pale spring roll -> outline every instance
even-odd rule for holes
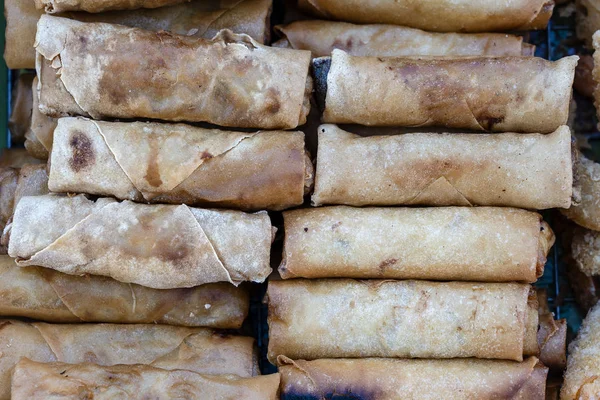
[[[226,283],[218,283],[183,289],[158,290],[132,284],[125,284],[109,278],[94,275],[80,276],[67,275],[47,268],[35,267],[17,267],[13,259],[0,255],[0,297],[4,300],[0,304],[0,315],[6,317],[23,317],[52,322],[100,322],[123,323],[155,323],[184,326],[201,326],[228,329],[239,329],[248,313],[249,305],[248,291]]]
[[[223,126],[269,129],[291,129],[304,123],[309,110],[312,81],[308,74],[311,52],[276,48],[264,46],[245,35],[236,35],[226,29],[210,40],[100,23],[84,23],[68,19],[44,15],[39,20],[36,41],[37,58],[36,62],[40,91],[39,106],[41,111],[50,116],[83,115],[96,119],[113,118],[149,118],[173,121],[207,122]]]
[[[298,0],[301,9],[321,18],[341,20],[359,23],[384,23],[407,26],[431,31],[450,32],[477,32],[519,30],[541,29],[545,28],[552,14],[554,4],[553,0],[514,0],[508,1],[486,0],[475,1],[467,0],[421,0],[417,2],[409,0],[373,0],[366,2],[359,0]]]
[[[49,185],[53,192],[86,193],[146,202],[228,207],[249,210],[279,210],[302,204],[305,196],[311,189],[314,177],[312,162],[306,153],[303,132],[270,131],[246,133],[194,127],[189,125],[133,122],[126,123],[94,121],[82,118],[61,118],[55,131]]]
[[[168,31],[172,33],[209,39],[223,29],[229,29],[235,33],[246,33],[260,43],[267,43],[270,36],[270,26],[271,0],[204,0],[153,9],[140,9],[129,11],[117,11],[92,14],[84,12],[62,12],[59,16],[86,22],[102,22],[118,24],[155,31]],[[9,68],[35,68],[35,51],[34,47],[37,22],[44,11],[36,9],[34,1],[12,0],[5,0],[5,13],[7,22],[5,59]]]
[[[546,289],[537,289],[537,295],[539,307],[539,329],[537,335],[540,361],[549,368],[561,370],[565,368],[566,364],[567,321],[564,319],[555,320],[554,315],[550,310],[548,302],[547,293]]]
[[[35,0],[36,7],[42,9],[48,13],[57,13],[67,11],[83,11],[95,13],[112,10],[127,10],[143,8],[156,8],[182,3],[191,1],[189,0]]]
[[[383,57],[402,56],[477,56],[481,55],[496,56],[509,56],[532,55],[533,46],[523,43],[523,38],[519,36],[503,34],[489,34],[433,33],[411,28],[391,25],[356,25],[352,23],[317,20],[297,21],[287,25],[277,25],[274,30],[283,37],[272,46],[311,51],[313,57],[329,56],[334,49],[344,50],[349,54],[357,56],[379,56]]]
[[[372,280],[360,281],[346,279],[328,280],[298,280],[270,281],[267,292],[269,333],[268,358],[273,363],[280,354],[295,359],[377,357],[420,358],[456,358],[471,357],[522,361],[523,353],[532,353],[530,341],[536,346],[537,318],[537,298],[529,296],[530,286],[525,284],[503,283],[482,283]]]
[[[157,289],[192,287],[207,283],[224,281],[238,285],[241,281],[263,282],[271,271],[269,263],[272,228],[268,214],[264,211],[252,214],[236,211],[199,209],[181,205],[148,205],[103,198],[93,201],[81,195],[70,197],[47,195],[22,198],[16,208],[10,233],[9,254],[17,259],[18,266],[42,266],[73,275],[91,274],[111,277],[122,282],[133,283]]]
[[[310,361],[299,360],[294,361],[284,357],[278,359],[281,378],[281,399],[309,399],[350,398],[377,400],[429,400],[448,399],[461,400],[484,399],[531,400],[544,400],[546,378],[548,371],[534,356],[520,362],[492,360],[462,359],[442,360],[418,360],[370,358],[362,359],[326,359]]]
[[[249,378],[242,378],[231,375],[218,376],[206,375],[184,370],[176,370],[170,371],[145,365],[129,365],[101,366],[89,363],[78,364],[54,363],[39,363],[24,358],[16,366],[12,378],[12,400],[20,400],[56,398],[79,400],[83,395],[87,398],[112,400],[116,398],[157,399],[172,399],[179,398],[205,400],[239,399],[252,400],[278,400],[279,394],[280,374],[274,374]],[[58,396],[56,388],[60,388]]]
[[[565,125],[550,135],[532,134],[463,134],[415,133],[392,136],[361,137],[344,131],[334,125],[322,125],[319,129],[319,143],[313,200],[313,205],[340,204],[359,206],[368,205],[432,205],[436,206],[459,205],[507,206],[532,209],[569,208],[573,192],[573,181],[570,131]]]
[[[581,327],[576,338],[569,346],[569,354],[566,372],[564,376],[564,383],[561,390],[561,400],[595,400],[599,398],[600,394],[600,305],[596,305],[588,314]]]
[[[57,119],[48,116],[42,113],[39,109],[39,97],[37,93],[38,83],[38,78],[36,77],[33,81],[33,104],[31,116],[31,122],[29,131],[25,135],[25,141],[24,145],[30,155],[41,160],[47,160],[52,149],[54,131],[57,125]]]
[[[339,206],[314,209],[304,209],[284,212],[285,236],[283,259],[279,271],[282,278],[324,278],[329,277],[450,280],[501,282],[519,281],[534,282],[542,275],[548,252],[554,242],[554,234],[539,214],[512,208],[465,208],[461,207],[441,208],[357,208]]]
[[[579,225],[592,230],[600,231],[600,164],[586,158],[582,153],[574,161],[574,166],[573,171],[574,175],[574,179],[580,192],[579,203],[573,203],[570,208],[561,210],[562,214],[575,222]]]
[[[92,324],[61,324],[29,323],[5,320],[0,325],[0,345],[2,353],[0,360],[0,399],[10,399],[10,376],[16,363],[23,357],[40,362],[55,362],[78,363],[91,362],[101,365],[130,364],[146,364],[170,370],[183,369],[206,374],[233,374],[244,377],[250,377],[258,373],[252,338],[246,337],[225,335],[209,329],[180,327],[150,324],[146,325]]]
[[[355,124],[374,126],[402,126],[415,127],[436,126],[483,131],[512,132],[532,132],[549,133],[567,123],[577,56],[567,57],[555,62],[529,57],[389,58],[352,56],[341,50],[334,49],[331,59],[317,59],[315,66],[318,96],[324,99],[323,122]]]
[[[11,144],[19,143],[23,143],[27,131],[29,131],[32,119],[32,108],[33,104],[32,88],[32,84],[35,74],[31,73],[20,73],[15,87],[13,91],[11,102],[12,106],[11,114],[8,122],[8,126],[11,135],[10,138]]]
[[[574,230],[571,246],[571,254],[578,269],[588,276],[600,276],[600,232],[581,228],[579,228]]]

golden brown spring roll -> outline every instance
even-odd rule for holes
[[[311,79],[308,75],[311,52],[276,48],[264,46],[245,35],[234,34],[227,30],[221,31],[213,40],[208,40],[101,23],[83,23],[68,19],[44,15],[39,20],[36,41],[40,110],[50,116],[82,115],[100,119],[105,117],[124,118],[148,118],[177,121],[207,122],[219,125],[245,128],[284,129],[295,128],[305,122],[310,106]]]
[[[600,164],[586,158],[583,154],[579,154],[579,156],[573,161],[574,167],[573,166],[574,179],[580,192],[579,203],[573,203],[570,208],[561,210],[562,213],[577,224],[586,228],[600,231]]]
[[[600,275],[600,232],[577,227],[574,231],[571,247],[571,254],[578,269],[588,276],[596,276]]]
[[[486,0],[474,2],[469,0],[423,0],[416,2],[409,0],[378,0],[365,2],[358,0],[299,0],[299,8],[320,18],[340,20],[358,23],[383,23],[406,26],[430,31],[449,32],[478,32],[541,29],[545,28],[552,14],[554,4],[553,0],[519,0],[507,2],[501,2],[494,0]]]
[[[203,0],[153,9],[139,9],[131,11],[117,11],[92,14],[84,12],[63,12],[59,16],[86,22],[102,22],[118,24],[155,31],[168,31],[172,33],[209,39],[223,29],[229,29],[235,33],[246,33],[260,43],[267,43],[270,36],[270,25],[269,21],[272,0]],[[35,51],[34,46],[37,22],[44,11],[36,9],[34,1],[12,0],[5,0],[5,10],[7,21],[5,59],[9,68],[35,68]]]
[[[468,206],[472,205],[505,206],[533,209],[569,208],[573,192],[573,183],[570,130],[565,125],[551,134],[463,134],[415,133],[392,136],[361,137],[342,130],[334,125],[322,125],[319,129],[319,143],[314,191],[312,201],[314,205],[333,204],[362,205],[401,205]]]
[[[576,30],[577,36],[580,40],[584,41],[587,47],[592,48],[592,37],[596,31],[600,29],[600,3],[596,0],[575,0],[576,8]]]
[[[35,4],[37,8],[42,9],[48,13],[58,13],[68,11],[83,11],[92,13],[96,13],[113,10],[130,10],[142,8],[157,8],[187,2],[191,0],[35,0]]]
[[[4,320],[0,325],[0,342],[2,353],[0,360],[0,399],[10,399],[10,376],[16,363],[23,357],[40,362],[57,362],[76,363],[91,362],[101,365],[130,364],[146,364],[170,370],[183,369],[206,374],[233,374],[244,377],[250,377],[258,373],[252,338],[246,337],[225,335],[209,329],[180,327],[150,324],[146,325],[92,324],[58,324],[32,323]]]
[[[477,56],[481,55],[496,56],[508,56],[531,55],[532,46],[522,42],[523,38],[519,36],[503,34],[489,34],[431,33],[416,29],[391,25],[356,25],[352,23],[316,20],[297,21],[287,25],[277,25],[274,30],[283,37],[272,46],[312,51],[313,57],[329,56],[334,49],[343,50],[352,55],[359,56],[378,56],[382,57],[415,56]]]
[[[576,338],[569,346],[569,354],[567,368],[564,377],[564,383],[561,390],[561,400],[594,400],[599,398],[600,392],[600,304],[594,307],[588,314],[581,327]]]
[[[133,122],[126,123],[94,121],[82,118],[61,118],[55,131],[49,186],[53,192],[87,193],[145,202],[214,206],[251,210],[279,210],[302,204],[305,194],[310,191],[314,177],[312,163],[305,150],[303,132],[267,131],[252,133],[234,132],[194,127],[189,125]]]
[[[511,132],[532,132],[549,133],[567,123],[575,68],[578,56],[567,57],[555,62],[529,57],[389,58],[352,56],[342,50],[334,49],[331,59],[317,59],[314,65],[318,98],[324,99],[323,122],[355,124],[374,126],[404,126],[415,127],[436,126],[484,131]]]
[[[13,259],[7,256],[0,256],[0,297],[4,300],[0,304],[0,315],[7,317],[22,317],[54,322],[156,323],[183,326],[201,326],[226,329],[239,329],[248,313],[249,305],[248,291],[226,283],[208,284],[192,288],[163,290],[152,289],[137,285],[122,283],[112,279],[95,275],[79,276],[67,275],[47,268],[35,267],[17,267]]]
[[[274,374],[249,378],[241,378],[233,375],[217,376],[206,375],[186,370],[174,370],[170,371],[146,365],[129,365],[101,366],[89,363],[78,364],[54,363],[38,363],[25,358],[18,363],[12,376],[12,400],[44,399],[59,396],[62,400],[87,398],[112,400],[116,398],[157,399],[170,399],[179,398],[205,400],[239,399],[252,400],[278,400],[279,394],[280,374]]]
[[[38,81],[37,76],[33,81],[33,105],[31,117],[31,122],[29,131],[25,135],[25,141],[24,145],[28,152],[34,157],[43,160],[47,160],[52,149],[54,131],[57,124],[57,119],[48,116],[42,113],[39,109],[39,98],[37,94]]]
[[[539,329],[537,335],[539,350],[539,358],[542,363],[552,369],[556,369],[561,370],[565,368],[566,364],[566,351],[567,329],[567,323],[566,319],[555,320],[553,314],[549,308],[546,290],[541,289],[537,289],[537,295],[539,307]]]
[[[524,352],[530,353],[525,344],[531,335],[536,347],[537,315],[537,298],[532,297],[533,314],[529,312],[530,285],[507,283],[481,283],[373,280],[359,281],[346,279],[328,280],[296,280],[270,281],[267,292],[269,333],[268,358],[273,363],[280,354],[295,359],[377,357],[424,358],[456,358],[471,357],[522,361]]]
[[[47,195],[22,198],[17,205],[9,235],[9,254],[17,259],[18,266],[42,266],[73,275],[90,274],[108,276],[121,282],[134,283],[156,289],[168,289],[198,286],[207,283],[224,281],[238,285],[241,281],[263,282],[271,271],[269,263],[272,228],[268,214],[264,211],[252,214],[237,211],[190,208],[184,205],[148,205],[103,198],[93,201],[81,195],[72,197],[66,196]]]
[[[326,359],[310,361],[299,360],[295,361],[280,356],[281,392],[281,400],[304,399],[352,398],[373,400],[420,399],[439,399],[470,400],[475,399],[544,400],[546,378],[548,371],[535,357],[531,357],[522,362],[491,360],[463,359],[441,360],[372,359]]]
[[[32,97],[32,84],[35,74],[31,73],[20,73],[15,87],[13,92],[12,105],[12,109],[8,125],[11,135],[11,144],[19,143],[23,143],[26,133],[30,128],[32,117],[33,98]]]
[[[283,258],[279,271],[282,278],[324,278],[333,277],[449,280],[505,282],[513,281],[534,282],[542,275],[548,251],[554,242],[554,234],[539,214],[512,208],[465,208],[461,207],[441,208],[357,208],[339,206],[314,209],[304,209],[284,212],[285,238]]]

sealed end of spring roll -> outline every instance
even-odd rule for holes
[[[565,216],[575,222],[579,225],[589,229],[600,231],[600,164],[588,159],[581,152],[574,161],[574,180],[580,191],[580,198],[577,204],[572,204],[570,208],[561,211]]]
[[[358,25],[342,22],[316,20],[296,21],[290,24],[276,26],[275,30],[282,38],[272,46],[311,51],[313,57],[329,56],[334,49],[339,49],[355,56],[397,57],[404,56],[509,56],[531,55],[530,45],[523,43],[522,37],[513,35],[487,33],[483,34],[433,33],[406,27],[390,25]]]
[[[6,317],[21,317],[53,322],[156,323],[183,326],[202,326],[214,328],[239,329],[248,313],[249,305],[249,292],[243,288],[237,288],[227,283],[208,284],[192,288],[180,289],[159,290],[131,284],[127,284],[108,278],[94,275],[76,276],[60,273],[48,268],[34,267],[17,267],[13,259],[6,256],[0,256],[0,297],[4,300],[0,305],[0,315]]]
[[[279,400],[280,374],[274,374],[249,378],[242,378],[234,376],[219,376],[205,375],[185,370],[170,371],[145,365],[129,365],[101,366],[89,363],[80,364],[52,363],[39,363],[24,358],[16,365],[12,378],[12,400],[21,400],[50,397],[56,394],[56,388],[60,388],[60,398],[65,399],[79,399],[83,395],[89,398],[108,400],[121,397],[126,393],[136,398],[181,398],[203,400],[232,399],[263,400]]]
[[[573,180],[570,131],[565,125],[549,135],[535,134],[462,134],[414,133],[391,136],[362,137],[344,131],[334,125],[322,125],[319,129],[319,143],[314,191],[312,201],[314,205],[341,204],[358,206],[369,205],[398,205],[469,206],[474,205],[507,206],[531,209],[569,208],[573,192]]]
[[[269,131],[252,133],[232,132],[194,127],[189,125],[133,122],[126,123],[94,121],[82,118],[61,118],[55,131],[49,185],[53,192],[87,193],[145,202],[219,206],[249,210],[279,210],[302,204],[305,195],[311,191],[314,176],[312,162],[306,152],[303,132]]]
[[[209,329],[180,327],[151,324],[147,325],[91,324],[61,324],[29,323],[5,320],[0,323],[0,344],[2,348],[2,356],[0,360],[0,399],[10,399],[10,375],[18,361],[23,357],[39,362],[54,362],[77,363],[92,362],[99,365],[132,364],[145,364],[168,370],[188,370],[209,375],[231,374],[249,378],[258,372],[253,338],[227,335]]]
[[[156,8],[182,3],[187,2],[191,0],[35,0],[35,4],[38,9],[43,9],[47,13],[58,13],[68,11],[82,11],[94,13],[113,10],[127,10],[143,8]]]
[[[365,2],[358,0],[298,0],[299,8],[320,18],[333,19],[361,23],[384,23],[407,26],[431,31],[450,32],[476,32],[544,29],[548,23],[554,7],[554,0],[521,0],[506,2],[491,0],[473,2],[468,0],[422,0],[418,2],[407,0],[380,0]]]
[[[302,280],[270,281],[267,292],[269,335],[268,358],[273,364],[280,354],[295,359],[386,357],[411,358],[458,358],[471,357],[522,361],[524,353],[536,352],[529,343],[531,336],[535,347],[538,322],[537,313],[537,300],[534,295],[530,300],[530,286],[525,284],[503,283],[482,283],[372,280],[362,281],[340,279],[336,280]]]
[[[512,208],[460,208],[356,208],[340,206],[298,210],[284,212],[285,238],[283,260],[278,270],[282,278],[326,278],[330,277],[448,280],[501,282],[510,281],[534,282],[542,275],[548,252],[554,242],[554,234],[539,214]]]
[[[318,98],[324,99],[323,122],[355,124],[374,126],[400,126],[415,127],[436,126],[483,131],[510,132],[532,132],[549,133],[567,123],[577,56],[567,57],[555,62],[529,57],[394,58],[368,57],[356,57],[337,49],[332,52],[331,62],[324,60],[325,64],[315,64],[315,79],[323,81],[316,85]]]
[[[225,30],[208,40],[101,23],[86,23],[44,15],[39,21],[36,41],[37,61],[40,92],[39,106],[41,111],[50,116],[83,115],[96,119],[113,118],[149,118],[173,121],[207,122],[223,126],[270,129],[289,129],[305,123],[310,107],[311,79],[308,75],[311,52],[276,48],[264,46],[245,35],[238,35]]]
[[[14,206],[15,194],[17,187],[19,173],[18,169],[10,167],[0,167],[0,230],[4,230],[9,222],[14,210]],[[7,254],[7,245],[0,245],[0,254]]]
[[[566,319],[554,320],[554,316],[549,308],[546,290],[538,289],[537,294],[539,306],[539,329],[537,335],[539,350],[539,358],[542,363],[551,369],[563,370],[566,365],[566,352],[567,324]]]
[[[192,287],[207,283],[224,281],[238,285],[241,281],[263,282],[271,271],[269,263],[272,228],[269,217],[265,211],[249,214],[237,211],[199,209],[181,205],[148,205],[103,198],[93,201],[81,195],[75,197],[48,195],[21,198],[15,212],[9,238],[9,254],[16,259],[19,266],[43,266],[74,275],[90,274],[108,276],[120,281],[158,289]]]
[[[25,135],[25,141],[24,145],[30,155],[36,158],[43,160],[47,160],[52,149],[54,132],[57,125],[57,119],[48,116],[42,113],[39,109],[39,97],[37,92],[38,84],[37,76],[33,81],[32,87],[33,97],[33,104],[31,116],[31,122],[29,131]]]
[[[350,398],[386,400],[398,399],[399,392],[402,399],[452,399],[459,400],[500,398],[514,400],[544,400],[546,378],[548,371],[535,357],[530,357],[522,362],[472,359],[430,360],[382,359],[326,359],[310,361],[299,360],[295,361],[285,357],[278,357],[281,379],[281,399],[288,400],[303,398],[312,398],[325,399],[346,396]]]
[[[569,354],[567,368],[564,377],[564,382],[561,391],[561,400],[592,400],[597,399],[600,392],[600,305],[597,305],[589,312],[580,329],[577,337],[569,346]]]

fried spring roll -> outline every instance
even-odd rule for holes
[[[596,109],[596,113],[600,116],[600,50],[600,33],[596,32],[592,37],[594,50],[593,57],[594,66],[592,72],[592,77],[596,84],[596,85],[593,91],[594,100],[594,104]]]
[[[215,38],[208,40],[101,23],[83,23],[68,19],[43,15],[39,21],[36,42],[40,111],[51,116],[80,115],[100,119],[107,117],[120,118],[148,118],[177,121],[207,122],[219,125],[246,128],[279,129],[295,128],[305,122],[309,110],[312,81],[308,74],[311,52],[276,48],[264,46],[245,35],[234,34],[227,30],[221,31]]]
[[[6,167],[19,168],[27,164],[40,164],[44,162],[33,157],[28,153],[26,149],[20,148],[12,148],[6,149],[7,148],[0,150],[0,168]]]
[[[39,97],[37,93],[38,81],[37,76],[33,81],[33,104],[31,116],[31,122],[29,131],[25,135],[25,141],[24,145],[28,152],[34,157],[43,160],[47,160],[52,149],[54,131],[57,125],[57,119],[48,116],[42,113],[39,109]]]
[[[600,276],[600,232],[581,228],[579,228],[574,231],[571,247],[571,254],[578,269],[588,276]]]
[[[440,399],[470,400],[477,399],[544,400],[546,378],[548,371],[535,357],[531,357],[522,362],[468,359],[436,360],[378,359],[326,359],[311,361],[293,361],[285,357],[279,357],[281,380],[281,399],[287,400],[305,398],[326,399],[340,397],[379,400],[394,400],[400,397],[407,400]]]
[[[284,212],[285,238],[283,259],[279,271],[282,278],[323,278],[332,277],[448,280],[506,282],[515,281],[534,282],[542,275],[548,252],[554,242],[554,234],[539,214],[517,209],[503,208],[358,208],[340,206],[297,210]]]
[[[349,54],[357,56],[378,56],[382,57],[415,56],[506,56],[533,55],[531,45],[524,43],[522,37],[513,35],[501,34],[489,34],[431,33],[416,29],[391,25],[357,25],[344,22],[339,22],[316,20],[297,21],[287,25],[277,25],[274,30],[283,37],[272,46],[311,51],[313,57],[329,56],[334,49],[344,50]]]
[[[594,307],[588,314],[581,327],[576,338],[569,346],[569,354],[567,368],[564,377],[564,383],[561,390],[561,400],[597,400],[600,393],[600,304]]]
[[[33,96],[32,95],[32,84],[35,74],[29,73],[20,73],[14,91],[12,101],[12,110],[8,124],[11,135],[10,139],[12,145],[23,143],[26,133],[30,128],[32,117]]]
[[[592,38],[595,32],[600,29],[600,5],[597,0],[575,0],[576,8],[576,29],[577,37],[584,42],[587,47],[591,48],[593,47]]]
[[[226,335],[208,329],[179,327],[153,324],[142,325],[94,324],[61,324],[29,323],[5,320],[0,325],[0,344],[3,351],[0,360],[0,399],[10,399],[10,378],[13,368],[23,356],[38,362],[55,362],[78,363],[91,362],[102,365],[129,364],[147,364],[159,368],[174,370],[183,369],[206,374],[233,374],[244,377],[249,377],[257,374],[257,367],[252,338]]]
[[[415,127],[436,126],[483,131],[512,132],[532,132],[549,133],[567,123],[577,56],[567,57],[555,62],[529,57],[391,58],[352,56],[341,50],[334,49],[331,59],[317,59],[314,65],[318,98],[324,99],[323,122],[355,124],[374,126],[404,126]],[[467,74],[470,79],[462,79]]]
[[[3,231],[8,223],[14,212],[15,200],[15,195],[18,183],[19,171],[18,169],[10,167],[0,167],[0,229]],[[6,246],[0,246],[0,254],[6,254],[7,250]]]
[[[544,29],[552,14],[554,4],[553,0],[519,0],[507,2],[499,2],[495,0],[487,0],[474,2],[469,0],[423,0],[416,2],[409,0],[378,0],[366,2],[358,0],[299,0],[299,8],[320,18],[341,20],[358,23],[384,23],[407,26],[431,31],[448,32],[475,32]]]
[[[190,125],[131,122],[127,123],[94,121],[81,118],[61,118],[55,131],[49,186],[53,192],[87,193],[145,202],[219,206],[249,210],[279,210],[302,204],[305,194],[311,190],[313,179],[313,165],[306,153],[303,132],[268,131],[253,133],[232,132],[194,127]]]
[[[242,378],[230,375],[224,376],[212,376],[184,370],[169,371],[145,365],[129,365],[101,366],[93,364],[39,363],[24,358],[16,365],[12,380],[12,400],[44,399],[56,396],[56,388],[60,388],[60,398],[65,400],[87,398],[110,400],[123,397],[164,399],[179,398],[205,400],[239,399],[252,400],[278,400],[279,394],[280,374],[274,374],[249,378]]]
[[[183,326],[202,326],[214,328],[239,329],[248,313],[249,305],[249,298],[247,290],[224,283],[209,284],[187,289],[156,290],[137,285],[122,283],[109,278],[91,275],[85,276],[74,276],[39,267],[17,267],[13,259],[0,255],[0,297],[4,300],[0,304],[0,315],[7,317],[23,317],[52,322],[62,322],[156,323]]]
[[[560,210],[564,215],[575,222],[579,225],[592,230],[600,231],[600,164],[586,158],[582,153],[574,161],[574,166],[573,171],[574,175],[574,179],[580,191],[579,203],[573,203],[569,209]]]
[[[48,13],[58,13],[68,11],[83,11],[92,13],[96,13],[113,10],[130,10],[142,8],[157,8],[187,2],[191,0],[35,0],[35,4],[38,9],[43,9]]]
[[[549,308],[546,290],[538,289],[537,293],[539,308],[539,329],[537,334],[539,349],[539,358],[542,363],[552,369],[557,369],[561,370],[565,368],[566,364],[566,350],[567,328],[567,323],[566,319],[554,320],[554,316]]]
[[[532,353],[530,342],[537,347],[537,300],[534,295],[530,298],[530,285],[507,283],[500,284],[481,283],[371,280],[361,281],[339,279],[335,280],[302,280],[270,281],[267,292],[269,333],[268,358],[273,363],[280,354],[295,359],[376,357],[425,358],[458,358],[469,357],[516,360],[521,361],[524,353]]]
[[[156,289],[168,289],[199,286],[206,283],[226,281],[237,285],[242,281],[263,282],[270,273],[269,261],[272,232],[269,216],[264,211],[252,214],[237,211],[198,209],[182,205],[149,205],[133,203],[129,201],[119,202],[105,197],[93,202],[82,195],[74,197],[47,195],[22,198],[17,206],[10,231],[9,254],[17,259],[18,266],[42,266],[73,275],[90,274],[108,276],[121,282],[134,283]]]
[[[269,21],[272,0],[204,0],[153,9],[141,9],[130,11],[118,11],[93,14],[82,12],[63,12],[59,16],[86,22],[103,22],[123,25],[155,31],[168,31],[172,33],[209,39],[223,29],[229,29],[235,33],[246,33],[260,43],[267,43],[270,36],[270,26]],[[36,9],[33,1],[5,0],[5,11],[7,22],[5,58],[9,68],[35,68],[35,51],[34,46],[37,22],[44,11]]]
[[[472,205],[505,206],[533,209],[569,208],[573,193],[573,179],[571,159],[571,134],[565,125],[550,135],[532,134],[461,134],[415,133],[392,136],[361,137],[344,131],[334,125],[322,125],[319,129],[319,143],[314,191],[312,201],[314,205],[333,204],[362,205],[403,205],[468,206]]]

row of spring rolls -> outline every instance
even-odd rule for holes
[[[36,41],[39,102],[40,111],[50,116],[83,115],[96,119],[117,118],[151,118],[172,121],[206,122],[222,126],[270,129],[292,129],[303,124],[309,111],[312,80],[309,74],[310,51],[264,46],[247,36],[222,31],[210,40],[99,23],[85,23],[69,19],[44,15],[39,20]],[[336,48],[331,58],[317,59],[314,64],[317,94],[323,105],[325,122],[386,126],[440,126],[476,130],[550,133],[566,123],[576,58],[570,57],[554,62],[529,57],[441,58],[422,57],[404,58],[356,57]],[[456,79],[466,71],[473,75],[473,80]],[[184,72],[177,67],[183,64],[189,66]]]

